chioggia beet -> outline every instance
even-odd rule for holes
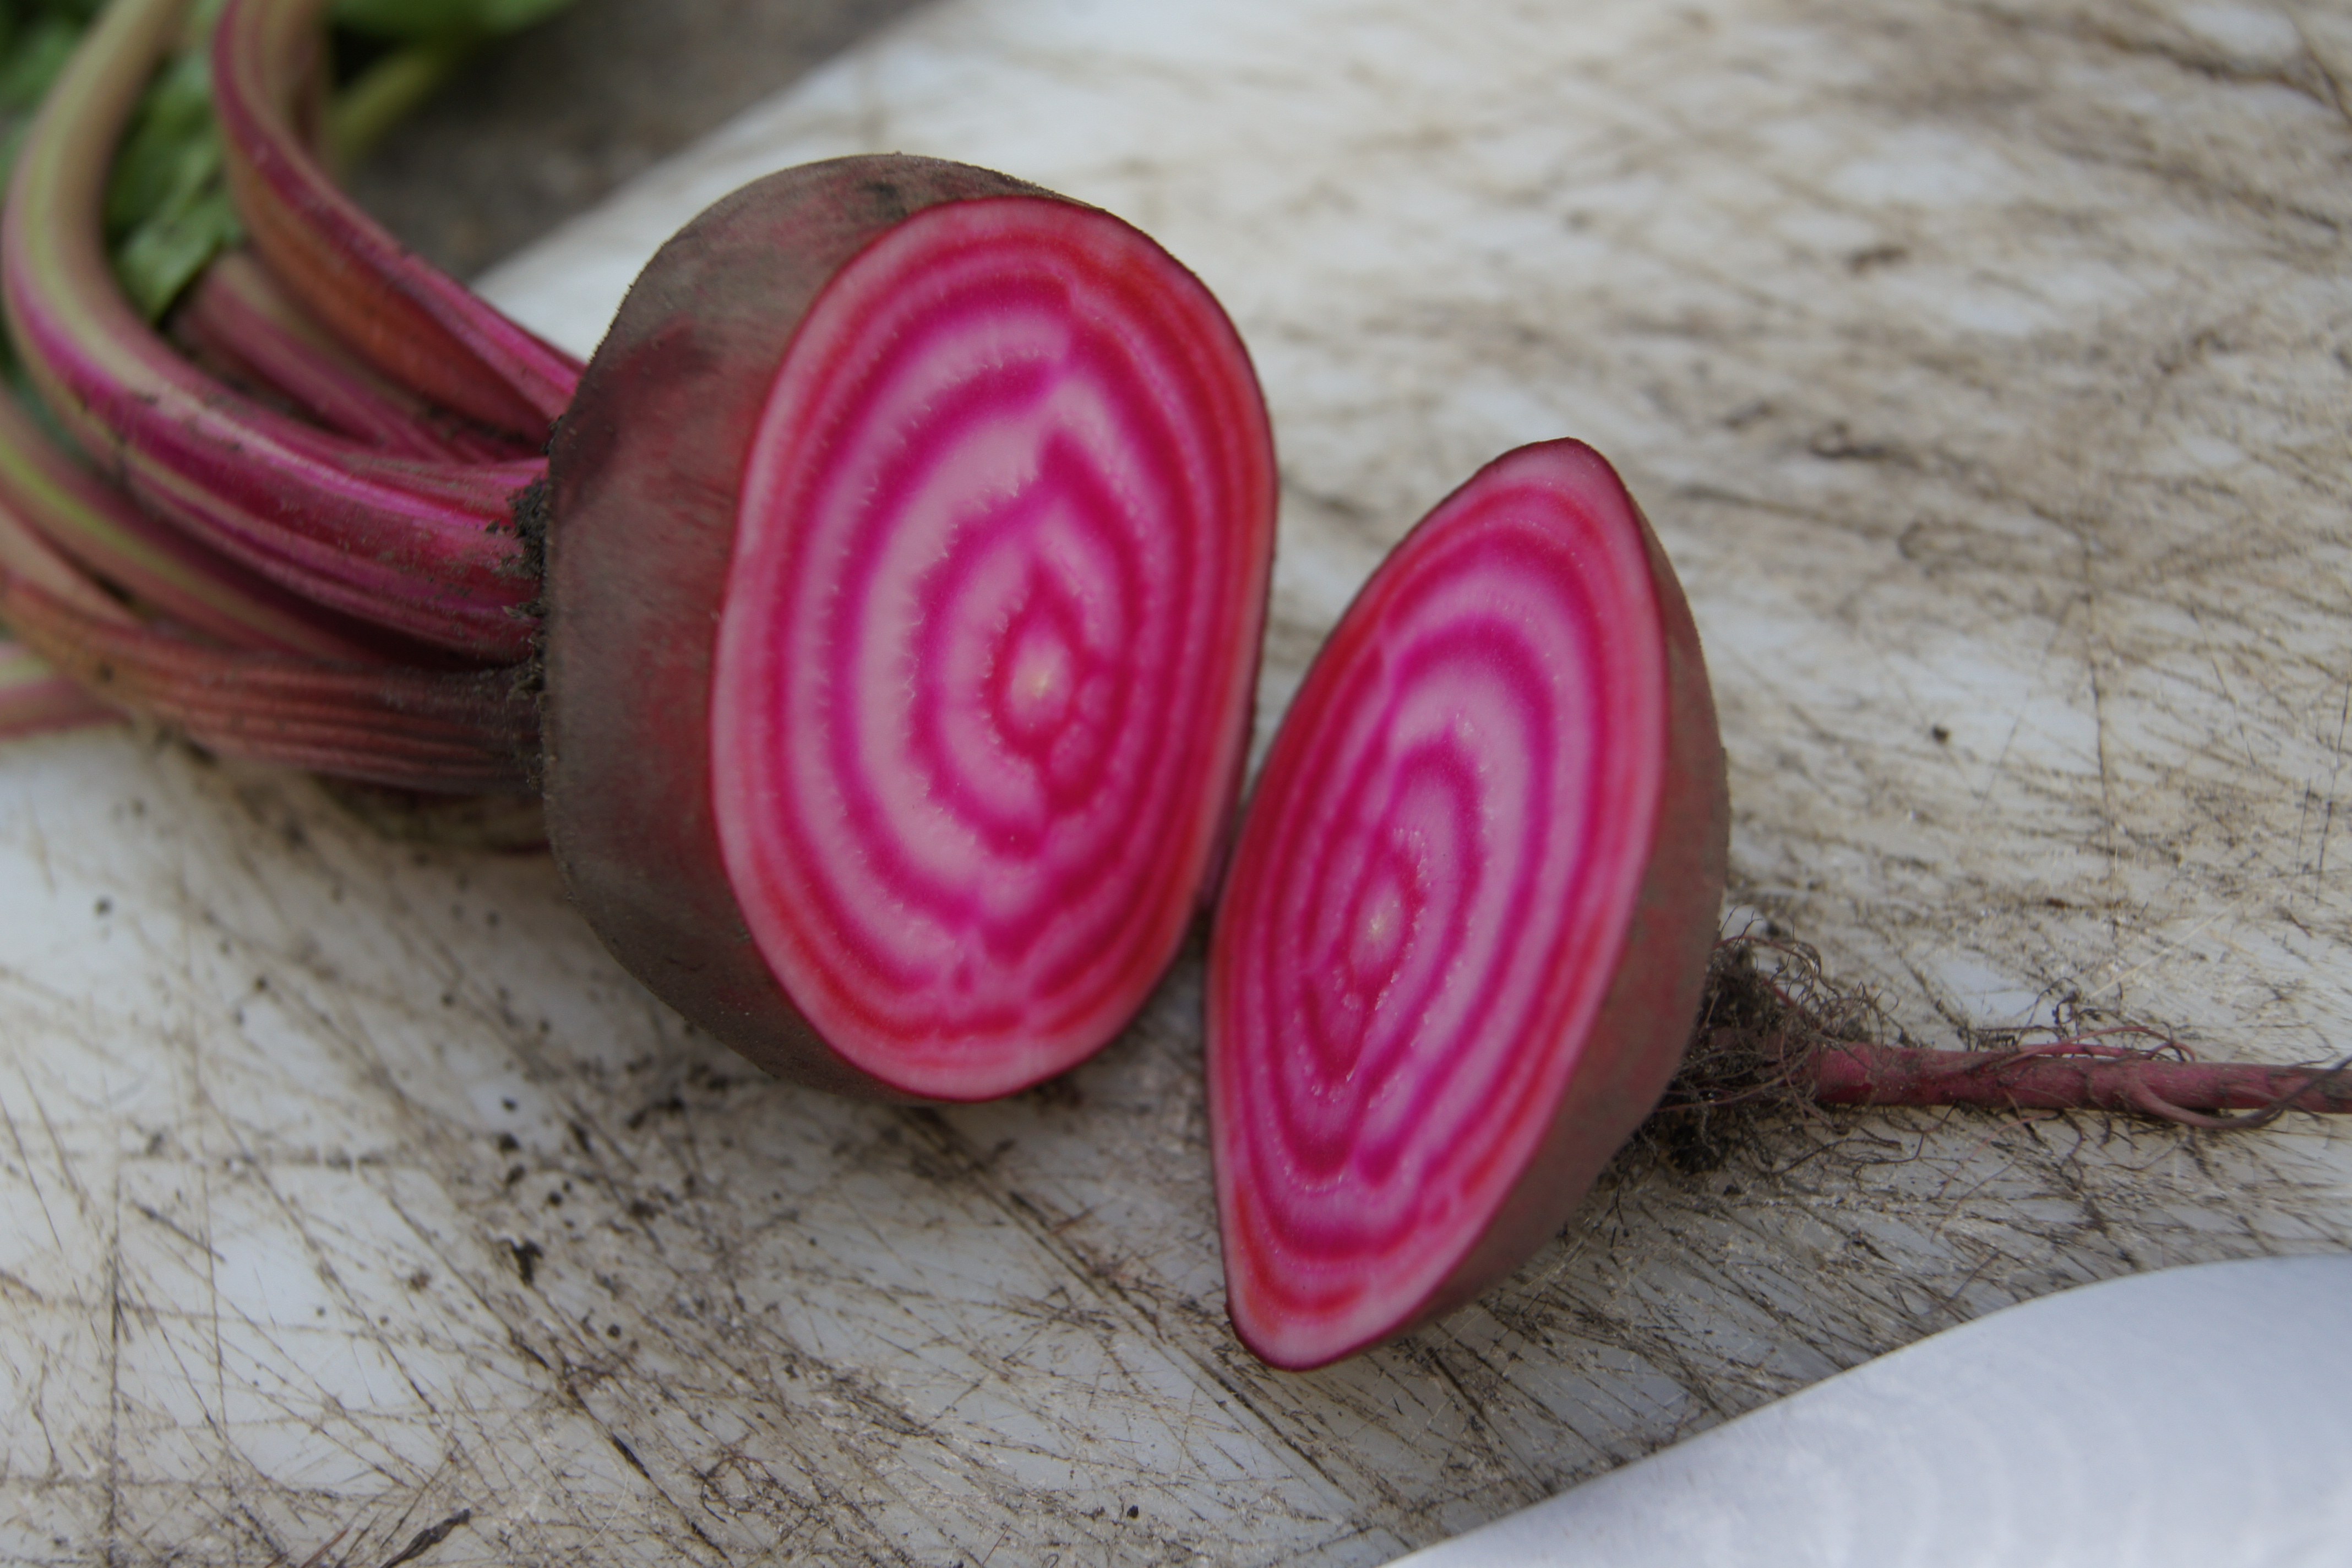
[[[1153,243],[1119,220],[1000,175],[944,162],[898,157],[846,159],[777,174],[720,202],[670,241],[643,273],[584,375],[551,448],[546,527],[546,787],[550,834],[573,897],[614,954],[678,1010],[776,1073],[828,1088],[949,1100],[1001,1096],[1064,1070],[1102,1045],[1133,1015],[1176,952],[1223,846],[1244,755],[1272,552],[1276,473],[1262,402],[1242,344],[1208,291]]]
[[[1215,918],[1208,984],[1207,1045],[1212,1131],[1231,1315],[1242,1341],[1273,1365],[1301,1370],[1336,1361],[1455,1308],[1507,1273],[1557,1230],[1609,1158],[1659,1100],[1688,1041],[1719,919],[1728,830],[1724,761],[1698,638],[1679,585],[1650,528],[1612,468],[1588,447],[1564,440],[1516,450],[1490,465],[1424,519],[1374,574],[1333,632],[1283,721],[1248,810]]]

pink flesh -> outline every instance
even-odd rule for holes
[[[793,1000],[840,1055],[895,1089],[932,1099],[974,1099],[1009,1092],[1079,1061],[1125,1024],[1171,958],[1193,911],[1238,779],[1262,624],[1273,521],[1274,463],[1255,381],[1232,328],[1198,282],[1124,224],[1063,202],[1009,196],[933,206],[905,221],[842,269],[810,310],[779,372],[751,447],[718,647],[710,726],[714,808],[728,871],[760,950]]]
[[[1587,447],[1557,442],[1503,458],[1433,512],[1380,570],[1333,635],[1284,721],[1246,819],[1213,938],[1208,1020],[1211,1102],[1232,1314],[1244,1341],[1276,1365],[1318,1365],[1412,1322],[1473,1250],[1549,1131],[1612,977],[1648,862],[1664,770],[1666,679],[1657,603],[1640,530],[1612,475]]]

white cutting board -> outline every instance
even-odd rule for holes
[[[1399,1346],[1307,1378],[1257,1368],[1223,1327],[1197,1072],[1197,966],[1181,966],[1140,1025],[1063,1091],[944,1114],[851,1106],[761,1083],[645,998],[569,915],[544,861],[399,847],[349,822],[310,784],[106,732],[18,747],[0,761],[0,1562],[259,1563],[377,1563],[463,1510],[425,1565],[520,1562],[1373,1563],[1469,1527],[1954,1321],[2071,1283],[2199,1259],[2352,1248],[2352,1135],[2300,1121],[2240,1143],[2116,1123],[1878,1114],[1782,1128],[1705,1173],[1629,1161],[1550,1249],[1486,1302]],[[1737,897],[1811,940],[1922,1037],[2035,1019],[2065,995],[2161,1021],[2221,1054],[2296,1061],[2352,1047],[2352,25],[2320,6],[1853,0],[1387,1],[944,0],[499,272],[495,296],[551,334],[585,349],[637,261],[706,199],[774,165],[855,150],[915,150],[992,164],[1118,210],[1152,231],[1226,300],[1259,362],[1284,453],[1285,522],[1265,721],[1382,545],[1481,461],[1520,441],[1579,434],[1617,460],[1679,563],[1707,644],[1731,757]]]

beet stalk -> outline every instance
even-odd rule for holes
[[[1365,585],[1310,670],[1274,742],[1240,837],[1211,941],[1207,1025],[1210,1111],[1231,1313],[1243,1342],[1275,1366],[1312,1368],[1360,1350],[1465,1302],[1553,1235],[1608,1159],[1655,1104],[1679,1060],[1697,1006],[1724,888],[1727,811],[1720,742],[1697,637],[1676,579],[1638,509],[1605,460],[1580,443],[1525,447],[1493,463],[1424,519]]]
[[[248,597],[232,570],[213,577],[201,563],[119,540],[110,529],[151,526],[48,447],[5,394],[0,395],[0,618],[21,640],[0,668],[0,733],[12,737],[79,726],[117,710],[161,721],[218,751],[407,789],[512,793],[528,787],[537,734],[536,699],[514,671],[469,672],[394,667],[328,644],[335,658],[311,657],[270,634],[281,627],[310,630],[263,595]],[[89,557],[130,568],[125,574],[226,637],[205,638],[142,619],[146,606],[111,594],[52,540],[51,530],[67,531]],[[67,701],[58,679],[72,681],[79,700]]]
[[[324,68],[323,19],[331,0],[232,0],[222,15],[214,47],[214,79],[230,187],[259,255],[310,313],[385,374],[443,405],[501,431],[537,441],[568,405],[580,374],[579,364],[408,251],[339,191],[297,126],[310,89]],[[556,7],[544,5],[522,8],[527,20]]]
[[[97,704],[156,719],[217,750],[377,783],[438,791],[520,790],[535,768],[536,717],[531,695],[517,677],[394,665],[415,647],[257,573],[141,507],[63,452],[12,399],[0,399],[0,615],[53,676],[72,677]],[[89,419],[91,403],[131,411],[130,426],[176,443],[177,466],[135,450],[119,469],[161,485],[147,498],[164,512],[231,491],[264,518],[293,500],[270,459],[294,447],[296,478],[349,493],[362,488],[343,468],[376,463],[410,489],[495,496],[494,520],[508,519],[507,494],[541,469],[367,376],[292,313],[251,267],[218,268],[199,286],[190,324],[235,342],[230,355],[272,392],[324,401],[365,439],[337,447],[312,426],[272,414],[267,428],[238,422],[239,402],[176,355],[127,304],[98,244],[98,200],[108,185],[108,154],[154,57],[178,37],[179,5],[138,0],[111,7],[74,55],[45,102],[10,188],[10,305],[35,331],[35,377],[91,395],[65,402],[65,419],[110,455],[124,433]],[[86,720],[89,705],[46,702],[28,662],[11,679],[14,732]],[[527,626],[500,610],[496,637],[528,641]],[[530,591],[528,582],[500,585],[505,599]]]
[[[34,382],[66,429],[144,506],[215,552],[315,603],[451,652],[485,660],[513,659],[530,651],[532,626],[520,611],[533,595],[511,529],[511,497],[543,471],[537,459],[469,463],[416,461],[325,430],[236,395],[179,355],[129,307],[106,262],[99,214],[110,150],[180,17],[180,0],[117,0],[92,27],[28,129],[11,182],[0,249],[10,331]]]
[[[143,511],[57,446],[11,395],[0,392],[0,567],[24,564],[30,553],[57,558],[35,576],[55,589],[63,576],[101,578],[132,604],[229,646],[356,662],[382,657],[364,629],[244,569]]]
[[[47,661],[100,702],[163,723],[215,751],[408,790],[439,793],[520,793],[530,784],[530,755],[538,732],[534,696],[509,671],[449,671],[368,665],[342,666],[207,645],[136,624],[92,615],[6,571],[0,571],[0,618]]]
[[[491,462],[530,458],[531,450],[453,416],[365,366],[300,310],[252,254],[234,249],[216,258],[190,289],[172,321],[172,336],[242,390],[274,398],[313,423],[390,456],[426,462]]]
[[[111,721],[117,717],[111,710],[89,697],[79,683],[56,672],[24,646],[0,636],[0,742],[58,732]]]

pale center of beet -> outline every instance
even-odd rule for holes
[[[1426,879],[1422,859],[1402,833],[1391,833],[1381,853],[1367,859],[1354,902],[1351,938],[1342,968],[1347,982],[1344,1004],[1346,1012],[1359,1016],[1379,1005],[1391,985],[1413,931]]]
[[[1066,601],[1056,595],[1043,605],[1024,604],[1009,629],[994,700],[994,714],[1000,732],[1013,748],[1032,757],[1053,754],[1074,711],[1082,650],[1074,645],[1075,624]],[[1108,679],[1098,668],[1085,670],[1090,680],[1107,688]],[[1087,654],[1088,666],[1101,663]]]

